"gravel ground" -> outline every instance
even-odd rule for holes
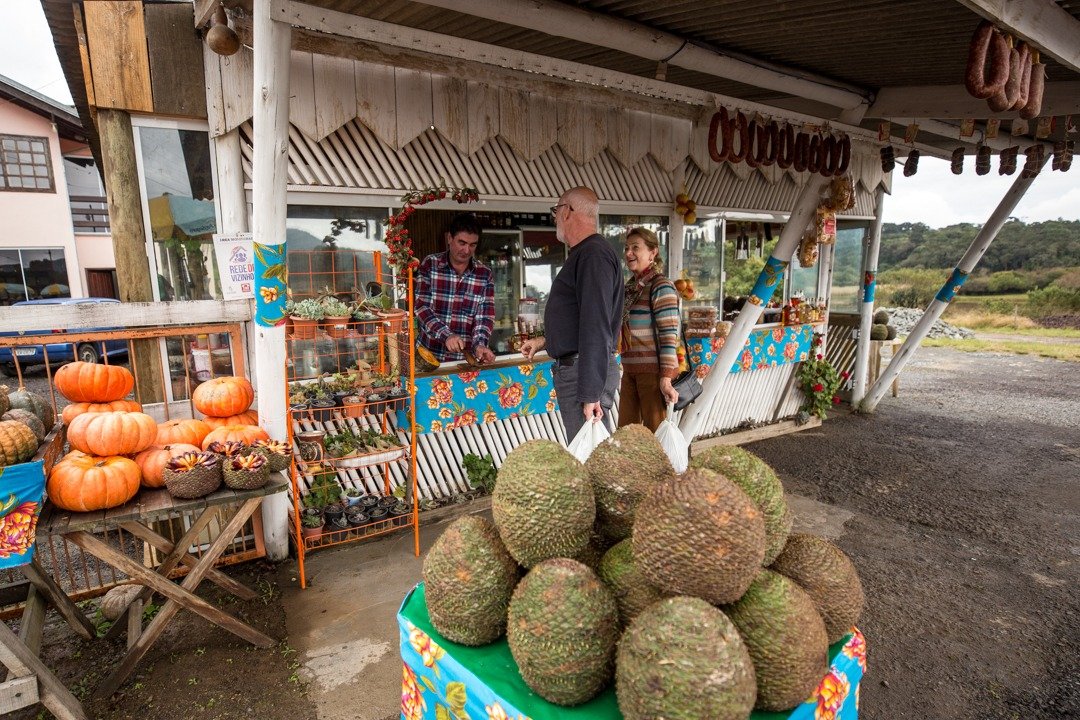
[[[750,445],[779,471],[788,490],[854,512],[839,543],[858,566],[868,598],[861,624],[868,641],[869,672],[861,689],[861,717],[867,720],[913,718],[987,719],[1080,718],[1080,536],[1078,474],[1080,455],[1080,365],[1030,357],[922,348],[900,378],[900,398],[886,398],[873,416],[837,415],[820,428]]]

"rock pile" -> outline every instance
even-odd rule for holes
[[[890,319],[888,323],[896,327],[898,336],[903,337],[909,334],[923,314],[923,309],[896,307],[898,308],[883,308],[888,312]],[[954,326],[939,319],[934,324],[928,334],[929,338],[965,339],[974,337],[975,333],[970,329]]]

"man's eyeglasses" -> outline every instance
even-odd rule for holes
[[[568,207],[572,213],[573,209],[571,205],[567,203],[561,203],[553,206],[550,209],[551,214],[554,218],[557,214],[560,207]]]

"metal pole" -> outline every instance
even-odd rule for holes
[[[1035,177],[1025,177],[1023,172],[1015,181],[975,238],[951,275],[931,302],[908,337],[862,401],[859,408],[862,412],[873,412],[893,381],[900,373],[913,356],[915,351],[932,326],[937,321],[983,255],[1028,189]],[[1050,158],[1048,154],[1042,164]]]
[[[863,276],[861,283],[861,291],[860,321],[858,334],[851,403],[853,407],[857,406],[866,393],[869,366],[870,336],[875,301],[876,279],[882,223],[882,213],[884,189],[880,184],[875,192],[875,217],[868,234]]]
[[[252,227],[254,243],[286,262],[286,238],[287,168],[291,26],[271,20],[271,0],[255,0],[253,10],[254,68],[253,208]],[[271,302],[259,291],[277,286],[256,274],[255,361],[260,423],[272,439],[288,440],[286,396],[286,354],[283,310],[272,311],[269,306],[284,307],[284,290]],[[266,554],[271,560],[284,560],[288,553],[288,499],[283,492],[266,498],[261,506]]]
[[[701,426],[719,394],[723,384],[730,374],[730,369],[776,289],[783,286],[784,273],[804,232],[816,212],[823,191],[830,180],[816,173],[808,177],[795,202],[795,206],[770,257],[767,261],[751,293],[741,309],[709,375],[705,379],[701,396],[685,410],[679,423],[684,435],[691,440],[701,432]]]

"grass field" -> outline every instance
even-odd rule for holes
[[[940,338],[941,339],[926,339],[920,344],[931,347],[947,347],[968,352],[988,352],[1009,353],[1023,355],[1031,355],[1065,361],[1080,362],[1080,343],[1074,344],[1053,344],[1036,340],[1026,341],[990,339],[973,339],[956,340]]]

